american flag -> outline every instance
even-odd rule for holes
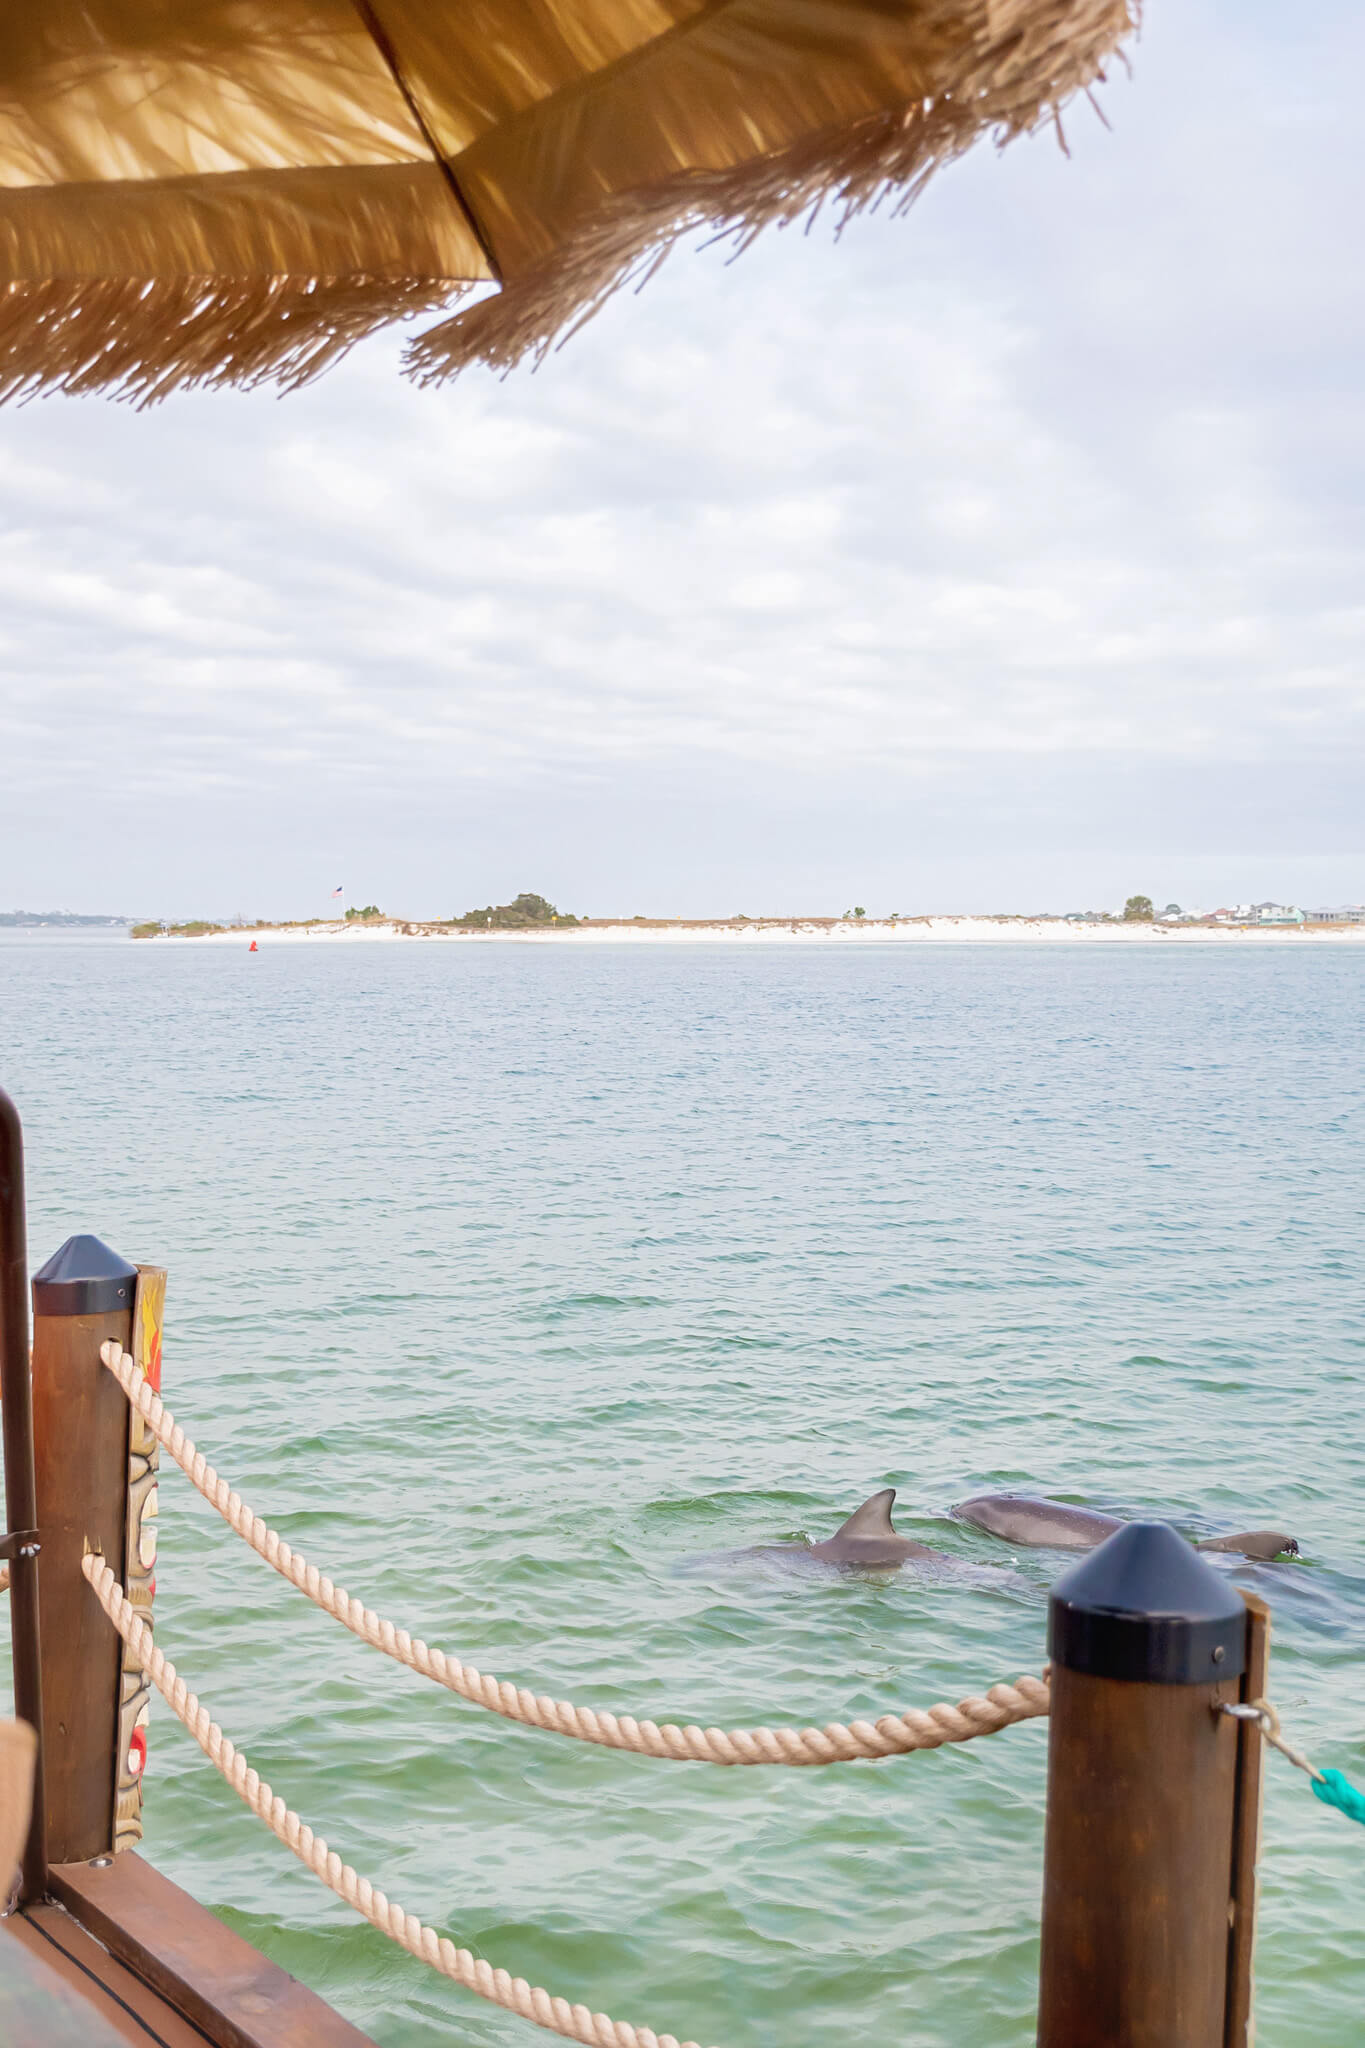
[[[343,896],[343,885],[334,889],[331,893],[334,898]]]

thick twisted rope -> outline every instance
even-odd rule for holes
[[[1046,1680],[1027,1675],[992,1687],[986,1695],[849,1724],[728,1730],[654,1723],[556,1700],[479,1670],[399,1629],[322,1575],[249,1508],[208,1463],[166,1409],[130,1355],[108,1342],[99,1355],[166,1451],[230,1527],[293,1586],[365,1642],[472,1703],[517,1722],[590,1743],[668,1760],[734,1765],[778,1764],[808,1766],[886,1757],[963,1742],[1048,1713],[1050,1697]]]
[[[8,1590],[11,1578],[10,1567],[6,1566],[0,1566],[0,1594]]]
[[[101,1556],[86,1554],[81,1569],[110,1621],[166,1702],[234,1792],[291,1852],[345,1903],[396,1944],[443,1975],[490,2002],[589,2048],[697,2048],[697,2044],[593,2012],[497,1969],[436,1933],[358,1874],[278,1797],[231,1742],[152,1640],[152,1632],[124,1596],[114,1573]]]

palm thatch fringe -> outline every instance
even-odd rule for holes
[[[392,320],[447,309],[469,286],[441,280],[351,277],[315,279],[210,277],[49,281],[0,285],[0,404],[44,392],[103,393],[146,407],[180,389],[254,386],[272,380],[291,390],[317,377],[356,343]]]
[[[617,196],[580,224],[541,264],[503,283],[502,290],[416,338],[405,350],[405,370],[423,386],[446,378],[479,361],[505,373],[529,355],[537,362],[581,327],[623,286],[646,281],[680,238],[705,227],[745,248],[766,228],[814,218],[828,202],[836,214],[836,234],[853,217],[890,199],[897,214],[909,207],[935,172],[991,133],[999,147],[1052,121],[1065,148],[1059,115],[1066,100],[1104,80],[1104,63],[1139,24],[1141,0],[989,0],[983,35],[967,43],[955,73],[933,97],[840,128],[812,134],[785,150],[718,171],[694,172]],[[938,7],[923,10],[926,35],[932,12],[942,12],[944,36],[961,35],[961,0],[938,0]]]
[[[1064,101],[1103,77],[1103,63],[1137,24],[1141,0],[971,0],[916,0],[915,25],[927,48],[953,53],[929,97],[808,136],[780,152],[619,193],[571,227],[561,244],[539,264],[507,280],[498,294],[443,320],[408,346],[405,367],[421,384],[436,381],[479,361],[505,372],[528,355],[537,360],[594,314],[613,291],[649,274],[681,236],[706,225],[746,246],[763,229],[834,208],[837,226],[889,199],[898,212],[910,204],[934,172],[991,133],[999,146],[1059,115]],[[314,379],[362,338],[395,319],[448,311],[472,287],[450,279],[375,273],[319,276],[234,274],[0,282],[0,403],[46,391],[109,393],[146,407],[178,389],[277,383],[288,390]]]

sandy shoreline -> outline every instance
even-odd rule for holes
[[[600,921],[550,929],[468,930],[414,921],[388,920],[363,925],[342,922],[276,927],[236,927],[183,937],[169,933],[144,941],[230,945],[327,944],[362,945],[415,942],[572,946],[599,944],[724,944],[748,946],[772,944],[898,945],[917,944],[995,945],[1040,944],[1176,945],[1201,944],[1304,945],[1365,943],[1365,925],[1217,927],[972,916],[939,916],[899,920],[750,920],[743,923],[691,921]]]

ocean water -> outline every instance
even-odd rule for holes
[[[818,1723],[953,1698],[1042,1665],[1049,1554],[1014,1554],[947,1516],[953,1501],[986,1487],[1042,1490],[1202,1531],[1273,1522],[1299,1536],[1303,1562],[1241,1571],[1275,1606],[1273,1689],[1290,1731],[1317,1757],[1365,1780],[1365,1313],[1365,954],[1321,950],[563,949],[481,945],[235,949],[37,933],[0,939],[0,1075],[27,1119],[33,1260],[79,1229],[170,1270],[164,1395],[214,1463],[305,1554],[412,1631],[535,1689],[661,1720]],[[345,1857],[419,1915],[506,1968],[599,2009],[724,2048],[822,2048],[832,2040],[893,2040],[909,2048],[1024,2048],[1034,2031],[1046,1724],[873,1768],[726,1772],[609,1754],[500,1722],[400,1670],[316,1613],[235,1539],[172,1468],[162,1476],[157,1639],[260,1771]],[[348,1914],[239,1805],[156,1701],[145,1811],[147,1856],[390,2048],[528,2042],[534,2031],[442,1982]],[[1365,1838],[1271,1759],[1258,1965],[1261,2048],[1341,2048],[1365,2007]],[[855,1579],[780,1574],[707,1554],[830,1531],[869,1491],[896,1485],[898,1527],[951,1553],[963,1568]]]

